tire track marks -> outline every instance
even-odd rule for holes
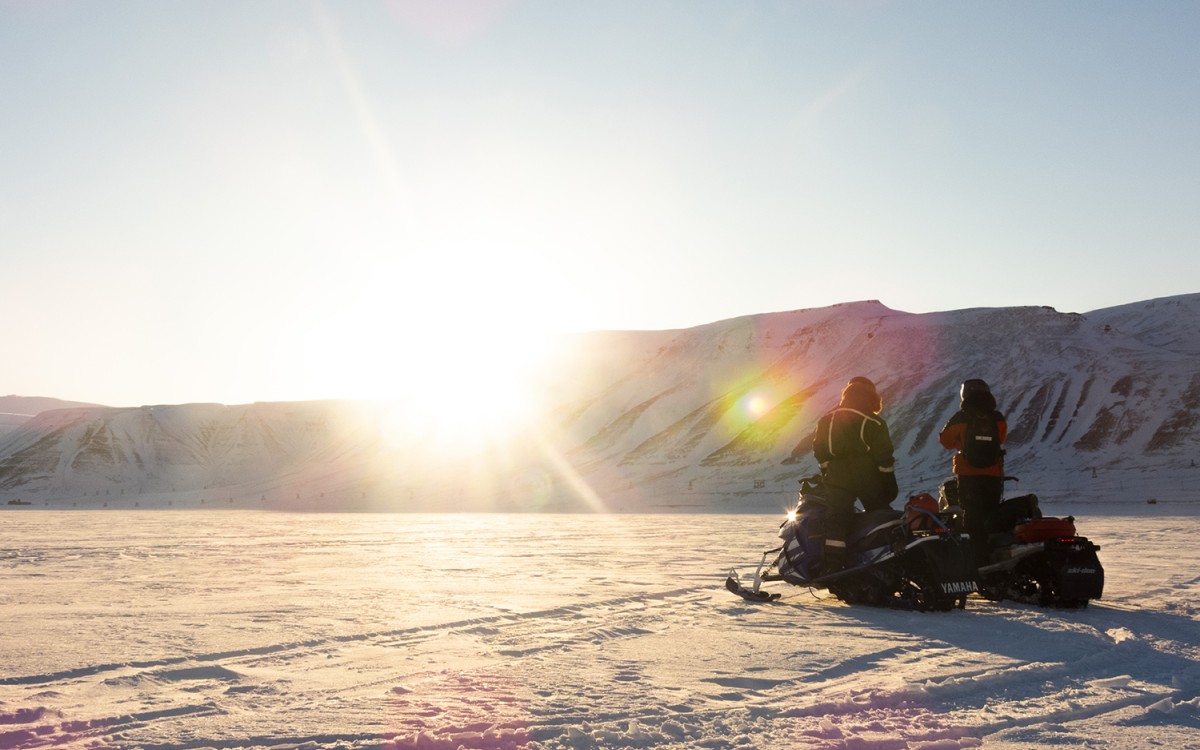
[[[56,693],[80,692],[95,688],[97,684],[137,688],[153,683],[189,683],[187,690],[205,696],[206,702],[138,712],[126,716],[77,719],[48,724],[31,722],[0,735],[0,748],[16,750],[49,746],[68,746],[86,741],[111,741],[112,736],[131,733],[154,737],[153,723],[189,717],[218,716],[236,708],[238,701],[251,701],[270,686],[238,685],[245,671],[293,659],[333,661],[337,665],[352,665],[353,656],[339,659],[341,650],[366,645],[387,650],[402,650],[431,639],[459,636],[474,638],[505,659],[520,659],[545,652],[588,646],[652,632],[648,627],[624,625],[631,620],[662,619],[661,611],[709,597],[698,586],[624,595],[601,600],[521,612],[508,612],[433,624],[275,643],[251,648],[202,653],[124,663],[103,662],[55,672],[4,677],[0,684],[15,687],[41,687]],[[157,748],[215,747],[247,747],[266,744],[301,744],[332,739],[326,732],[318,737],[265,738],[248,736],[238,740],[216,737],[180,744],[160,743]],[[402,703],[401,674],[387,673],[319,690],[325,696],[387,686],[400,695],[392,700]],[[469,737],[480,733],[477,729],[460,730],[452,723],[446,731],[425,727],[426,733]],[[337,734],[337,742],[354,744],[365,736]],[[373,734],[369,739],[377,744],[382,735]],[[387,738],[403,747],[403,741]]]
[[[192,663],[217,663],[250,657],[279,655],[299,651],[311,651],[341,644],[390,639],[396,642],[392,645],[403,645],[408,639],[434,635],[451,631],[472,632],[487,632],[480,628],[517,626],[524,622],[576,616],[593,609],[659,602],[697,592],[697,587],[625,596],[585,604],[564,606],[523,613],[509,613],[471,618],[445,623],[293,641],[248,648],[140,661],[103,663],[43,674],[5,677],[0,678],[0,685],[33,685],[54,683],[112,672],[130,670],[146,670]]]

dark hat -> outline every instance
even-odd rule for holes
[[[865,377],[859,376],[851,379],[842,391],[841,400],[842,405],[876,414],[882,410],[882,401],[873,382]]]

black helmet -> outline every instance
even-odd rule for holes
[[[961,401],[965,402],[985,396],[991,396],[991,392],[987,383],[981,379],[968,379],[962,383],[960,390],[960,397]]]
[[[858,376],[851,379],[842,391],[841,401],[843,405],[858,409],[875,414],[881,413],[882,407],[882,401],[873,382],[866,377]]]

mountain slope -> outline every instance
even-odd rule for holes
[[[985,308],[925,314],[900,313],[874,301],[737,318],[679,331],[607,332],[569,337],[574,357],[543,377],[548,404],[538,430],[514,434],[502,443],[453,455],[437,451],[416,432],[399,440],[382,429],[382,406],[347,402],[263,403],[240,406],[197,404],[126,409],[86,408],[43,412],[0,441],[0,493],[58,504],[92,497],[161,504],[168,496],[184,504],[204,501],[280,507],[330,508],[556,510],[619,509],[775,510],[788,502],[798,479],[816,469],[810,457],[796,464],[782,464],[853,375],[866,375],[879,385],[894,441],[902,493],[930,490],[948,473],[949,455],[937,444],[936,433],[957,407],[957,384],[975,376],[989,381],[1010,424],[1007,469],[1022,477],[1022,490],[1082,501],[1184,496],[1200,474],[1193,463],[1200,443],[1200,373],[1194,364],[1200,349],[1200,295],[1186,295],[1078,314],[1037,307]]]

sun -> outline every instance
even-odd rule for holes
[[[556,279],[530,268],[474,258],[470,264],[441,257],[377,265],[356,277],[350,287],[331,295],[340,301],[307,334],[303,372],[306,391],[323,397],[373,401],[389,404],[391,430],[437,442],[471,445],[512,435],[535,422],[542,404],[538,382],[553,364],[555,331],[546,323],[556,319],[558,290]]]
[[[504,314],[478,317],[466,309],[449,313],[443,310],[437,319],[417,321],[395,351],[393,386],[399,386],[392,399],[411,411],[412,421],[435,433],[462,439],[485,436],[500,436],[524,426],[536,414],[535,376],[547,358],[536,332],[522,329],[519,322]]]

